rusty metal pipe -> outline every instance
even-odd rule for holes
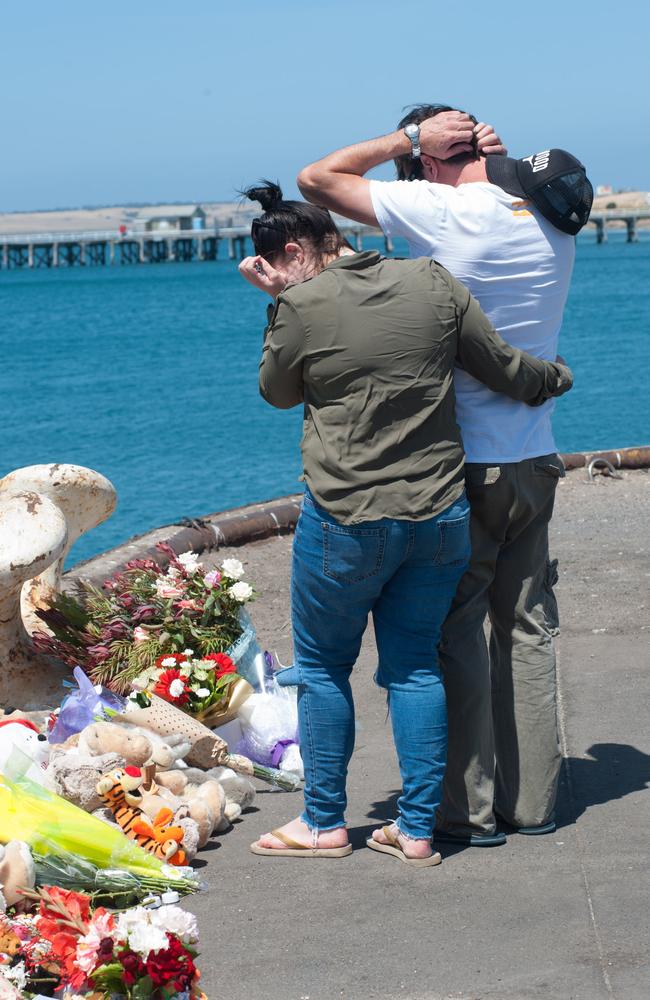
[[[650,446],[640,446],[617,450],[562,454],[561,457],[568,470],[588,466],[594,459],[607,461],[615,468],[639,469],[650,468]]]

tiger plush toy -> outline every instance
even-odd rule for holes
[[[128,838],[134,840],[140,847],[164,861],[174,865],[181,866],[187,863],[186,856],[181,847],[184,832],[181,827],[168,825],[173,818],[173,812],[167,808],[161,809],[151,824],[143,815],[139,806],[141,795],[139,789],[144,780],[140,769],[134,767],[113,770],[102,776],[96,787],[97,793],[112,813],[117,823]]]

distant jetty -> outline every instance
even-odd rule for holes
[[[19,234],[0,236],[0,268],[7,270],[19,268],[46,268],[174,262],[213,261],[218,260],[220,244],[225,244],[229,259],[242,259],[246,254],[246,245],[250,238],[250,225],[236,227],[189,229],[183,228],[148,231],[101,231]],[[378,230],[357,223],[343,222],[339,228],[360,251],[363,247],[364,236],[383,237],[387,254],[393,251],[392,241]]]
[[[0,213],[0,269],[7,270],[172,262],[216,261],[224,248],[229,259],[240,259],[246,254],[252,218],[258,213],[250,205],[225,202],[158,205],[143,207],[130,206],[31,213]],[[650,209],[646,193],[627,192],[622,194],[604,196],[596,199],[589,223],[596,228],[597,243],[606,243],[608,228],[626,228],[627,242],[637,242],[639,228],[650,226]],[[383,237],[379,230],[336,217],[341,229],[360,251],[366,236]],[[384,238],[386,252],[392,252],[391,240]]]

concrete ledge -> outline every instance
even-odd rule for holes
[[[221,548],[243,546],[275,536],[293,533],[300,511],[301,494],[292,495],[208,515],[204,518],[185,521],[177,525],[167,525],[130,539],[121,545],[87,561],[74,565],[73,572],[75,577],[83,577],[97,583],[102,582],[133,558],[153,558],[165,569],[169,561],[154,546],[164,540],[177,554],[190,550],[198,554]],[[615,468],[641,469],[650,467],[650,445],[610,451],[563,454],[562,458],[568,470],[586,467],[595,459],[605,460]]]
[[[98,584],[120,569],[129,561],[136,558],[153,558],[165,569],[169,559],[155,547],[158,542],[165,542],[178,554],[190,550],[200,554],[225,547],[245,545],[292,532],[299,516],[301,495],[294,495],[208,515],[204,518],[185,521],[178,525],[166,525],[130,539],[126,542],[91,559],[75,565],[69,573],[75,577],[82,577]]]

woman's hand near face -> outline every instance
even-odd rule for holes
[[[284,289],[287,283],[285,276],[275,269],[265,260],[260,256],[250,256],[243,259],[239,265],[239,271],[244,278],[257,288],[276,298]]]

